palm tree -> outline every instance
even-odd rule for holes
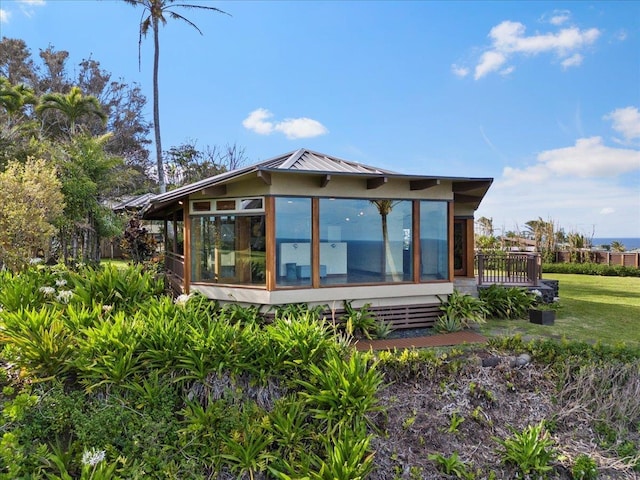
[[[612,241],[610,247],[613,252],[623,252],[627,249],[626,248],[621,242],[617,241]]]
[[[370,200],[371,203],[375,205],[381,217],[383,241],[383,253],[381,261],[381,275],[384,282],[386,278],[387,266],[387,260],[389,259],[393,262],[393,257],[390,248],[388,233],[388,216],[392,211],[394,207],[398,202],[393,202],[392,200],[384,199],[379,200]]]
[[[56,110],[62,113],[69,122],[69,132],[72,137],[76,132],[76,122],[82,117],[86,115],[94,115],[100,118],[105,123],[108,117],[102,110],[100,103],[96,97],[89,95],[83,95],[80,87],[74,86],[68,94],[52,93],[46,94],[42,96],[40,103],[36,108],[36,111],[39,115],[48,110]]]
[[[7,117],[7,125],[11,125],[15,117],[22,112],[24,107],[29,104],[34,105],[37,101],[32,89],[22,84],[14,86],[4,77],[0,77],[0,107],[5,110]]]
[[[175,11],[175,7],[180,7],[188,9],[198,9],[215,11],[221,13],[227,14],[228,13],[214,7],[188,4],[174,4],[175,0],[123,0],[134,7],[141,6],[143,9],[142,19],[140,23],[139,42],[139,64],[140,62],[140,53],[142,37],[146,37],[150,29],[153,31],[154,41],[154,68],[153,72],[154,118],[154,124],[156,155],[160,193],[166,192],[166,185],[164,174],[160,129],[159,100],[158,74],[159,68],[159,26],[167,23],[167,17],[177,20],[182,20],[194,28],[202,35],[202,31],[192,22]]]

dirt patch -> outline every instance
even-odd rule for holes
[[[449,361],[442,365],[405,375],[395,370],[384,371],[389,385],[379,393],[380,402],[386,407],[386,412],[377,414],[373,419],[381,433],[374,442],[376,470],[369,479],[436,479],[449,478],[438,470],[436,463],[428,458],[430,454],[441,454],[447,458],[455,452],[477,478],[513,479],[517,473],[515,467],[501,463],[497,438],[503,439],[512,436],[514,431],[520,432],[526,427],[546,420],[558,454],[550,478],[571,479],[570,468],[578,454],[586,453],[596,460],[600,479],[627,479],[638,478],[629,465],[599,446],[586,415],[578,411],[567,414],[557,402],[556,378],[548,367],[529,362],[517,362],[516,357],[500,356],[483,348],[466,353],[464,358]]]

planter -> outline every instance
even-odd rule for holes
[[[529,319],[531,323],[543,325],[553,325],[555,320],[556,314],[555,310],[549,310],[529,309]]]

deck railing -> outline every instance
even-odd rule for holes
[[[166,272],[179,279],[184,279],[184,256],[170,252],[165,252],[165,268]]]
[[[538,286],[542,275],[541,258],[540,254],[522,253],[501,253],[497,254],[485,253],[479,253],[475,257],[478,282],[479,285],[488,284],[506,284],[528,286]]]

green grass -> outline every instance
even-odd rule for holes
[[[565,274],[545,274],[543,278],[560,280],[560,306],[554,325],[546,326],[533,324],[526,320],[490,320],[480,329],[484,335],[512,335],[518,333],[529,337],[552,338],[582,341],[592,343],[599,342],[610,345],[625,343],[630,346],[640,346],[640,277],[611,277]]]
[[[101,262],[103,264],[110,264],[120,269],[125,269],[130,265],[128,261],[127,260],[119,259],[112,259],[106,258],[108,259],[102,259]]]

